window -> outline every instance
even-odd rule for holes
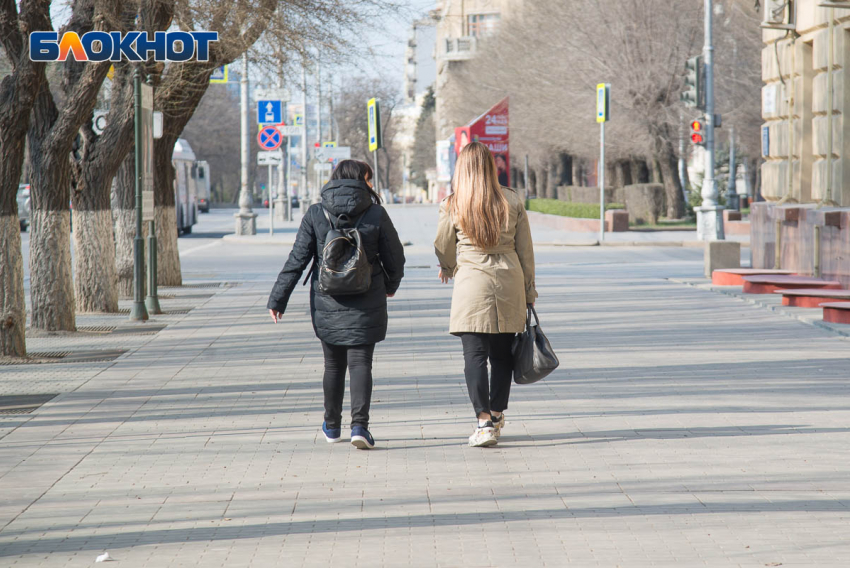
[[[485,37],[493,34],[498,27],[500,20],[500,14],[474,14],[468,16],[468,33],[467,35],[475,37]]]

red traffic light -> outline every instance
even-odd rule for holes
[[[691,135],[691,139],[693,143],[698,144],[704,143],[703,142],[703,136],[697,132],[696,132]]]
[[[702,122],[698,120],[694,120],[691,124],[691,130],[695,132],[699,132],[702,131],[703,127]]]

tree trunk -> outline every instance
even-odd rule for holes
[[[32,310],[31,326],[35,329],[50,331],[75,331],[75,302],[70,249],[70,221],[69,198],[70,170],[67,154],[60,156],[40,154],[32,151],[32,185],[34,197],[32,212],[32,229],[30,243],[31,302]]]
[[[663,183],[663,174],[658,159],[653,158],[651,161],[651,183]]]
[[[0,357],[26,357],[25,333],[26,321],[23,262],[20,223],[16,198],[25,152],[25,138],[29,120],[29,111],[19,116],[20,103],[18,86],[8,79],[3,81],[0,97],[0,169]]]
[[[535,169],[529,168],[529,173],[528,186],[527,190],[529,195],[533,195],[534,197],[538,197],[536,179],[536,174]]]
[[[628,185],[632,185],[632,181],[630,163],[628,160],[619,160],[615,162],[615,182],[616,187],[624,187]]]
[[[553,157],[549,163],[548,181],[547,188],[547,196],[552,199],[558,199],[558,187],[572,185],[572,160],[570,155],[563,152],[559,152]]]
[[[548,192],[548,168],[544,165],[536,168],[536,182],[537,193],[538,197],[543,198],[550,198]]]
[[[650,174],[646,159],[634,158],[631,161],[632,183],[637,184],[641,184],[650,183]]]
[[[80,183],[74,195],[74,206],[73,217],[75,253],[74,259],[75,271],[75,289],[78,308],[79,312],[95,312],[116,313],[118,309],[117,279],[115,265],[115,248],[109,190],[111,179],[105,179],[97,174],[96,167],[83,168]]]
[[[661,173],[665,190],[667,209],[667,219],[680,219],[684,217],[685,209],[681,183],[679,179],[678,170],[678,160],[671,144],[665,144],[663,147],[663,153],[657,156],[656,162],[659,166]]]
[[[177,238],[177,227],[175,205],[174,184],[174,169],[171,161],[174,145],[177,139],[177,135],[172,135],[154,141],[154,147],[155,197],[157,249],[157,284],[163,286],[182,286],[182,277]]]
[[[135,232],[135,159],[134,152],[130,151],[122,163],[114,181],[116,185],[113,204],[113,215],[115,239],[115,260],[117,284],[117,290],[120,297],[126,299],[134,298],[134,256],[133,251]]]
[[[31,328],[49,331],[75,331],[75,303],[70,248],[70,186],[71,174],[69,157],[72,139],[64,143],[54,141],[51,136],[52,127],[57,121],[59,114],[47,85],[43,85],[33,109],[32,122],[28,136],[28,147],[31,165],[32,229],[30,243],[31,305],[32,311]]]
[[[584,174],[582,162],[579,159],[573,160],[573,171],[572,173],[573,185],[580,186],[584,186]]]
[[[25,335],[26,319],[24,288],[24,276],[19,219],[16,210],[10,215],[4,205],[0,214],[0,293],[0,342],[0,357],[26,357]]]

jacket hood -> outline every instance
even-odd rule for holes
[[[352,217],[358,216],[369,208],[373,203],[369,187],[365,182],[354,180],[332,180],[324,186],[321,193],[323,206],[334,216],[345,215]]]

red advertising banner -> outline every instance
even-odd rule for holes
[[[476,141],[485,144],[492,152],[496,161],[500,184],[504,186],[510,186],[509,118],[509,98],[505,98],[489,110],[466,125],[455,129],[455,149],[457,153],[470,142]]]

